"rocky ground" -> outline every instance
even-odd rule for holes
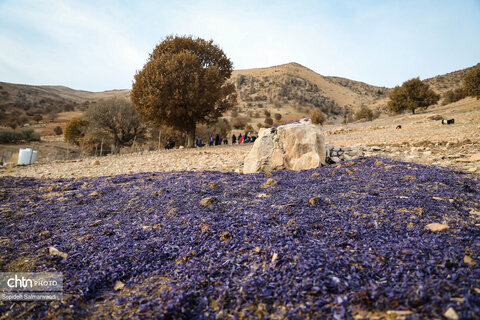
[[[384,156],[405,161],[449,167],[476,174],[480,173],[480,101],[469,98],[447,106],[436,106],[414,115],[408,114],[379,119],[374,121],[349,124],[345,126],[325,126],[326,143],[338,146],[356,146],[368,156],[373,155]],[[49,178],[114,175],[116,174],[161,171],[179,171],[216,170],[225,172],[241,170],[244,158],[253,145],[245,145],[205,147],[200,149],[187,149],[165,150],[110,156],[100,158],[88,157],[79,160],[38,162],[30,166],[6,166],[0,169],[0,176],[25,176]],[[442,125],[440,120],[431,120],[440,117],[447,119],[455,118],[455,123],[451,125]],[[399,124],[402,129],[395,129]]]

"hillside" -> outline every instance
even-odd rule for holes
[[[233,72],[231,79],[236,85],[240,110],[247,113],[250,118],[255,118],[256,113],[266,109],[271,113],[277,112],[290,119],[307,116],[312,108],[319,108],[331,118],[341,118],[345,112],[352,112],[363,104],[369,105],[378,108],[385,105],[385,98],[389,92],[387,88],[373,86],[352,80],[334,77],[325,77],[297,63],[291,63],[282,65],[265,68],[242,70],[237,70]]]
[[[379,112],[385,112],[387,99],[390,88],[373,86],[365,83],[335,76],[323,76],[297,63],[290,63],[282,65],[258,69],[235,70],[230,79],[236,86],[238,98],[238,106],[224,117],[230,120],[236,119],[241,123],[248,123],[255,129],[264,124],[265,118],[271,117],[280,122],[292,120],[307,116],[313,108],[319,108],[327,115],[330,123],[340,123],[345,116],[350,117],[360,106],[365,105]],[[103,98],[116,97],[129,97],[129,89],[94,92],[73,89],[63,86],[33,86],[0,82],[0,125],[9,126],[21,126],[27,123],[32,123],[35,115],[42,115],[44,121],[58,119],[59,112],[84,111],[90,103]],[[424,80],[436,91],[442,93],[448,90],[460,87],[465,73],[472,68],[468,68]]]
[[[468,71],[472,69],[476,66],[480,64],[467,68],[448,73],[443,75],[439,75],[434,77],[423,80],[426,83],[432,87],[435,91],[439,93],[443,93],[451,89],[461,88],[463,80],[465,75]]]

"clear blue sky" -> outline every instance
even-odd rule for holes
[[[29,84],[64,85],[77,89],[95,91],[130,88],[135,71],[142,68],[154,46],[169,34],[189,34],[207,39],[213,39],[233,61],[235,70],[297,62],[323,75],[340,76],[376,85],[392,87],[418,75],[422,79],[468,67],[480,62],[480,0],[400,1],[300,1],[259,1],[141,1],[118,0],[114,1],[0,0],[0,81]]]

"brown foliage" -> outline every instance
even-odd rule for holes
[[[236,103],[235,85],[227,82],[232,72],[232,63],[218,46],[214,44],[212,40],[208,41],[190,36],[168,36],[164,41],[155,47],[143,69],[136,73],[131,93],[132,102],[139,113],[143,118],[160,125],[167,125],[189,134],[189,146],[193,147],[197,123],[212,123]]]
[[[447,91],[443,94],[443,98],[442,105],[444,105],[458,101],[466,97],[467,95],[466,90],[463,88],[459,88],[455,89],[451,89]]]
[[[404,82],[400,87],[398,86],[393,89],[389,96],[388,107],[392,112],[398,113],[407,110],[411,110],[414,115],[416,108],[425,108],[438,102],[440,96],[430,89],[429,85],[423,82],[417,77]]]
[[[310,114],[310,118],[313,124],[319,124],[323,125],[326,121],[326,117],[324,113],[320,110],[317,108],[315,108]]]
[[[247,122],[247,119],[243,117],[237,117],[232,120],[232,124],[233,128],[238,129],[242,129],[246,126]]]
[[[70,119],[67,123],[64,132],[64,138],[66,142],[77,145],[77,146],[80,145],[81,138],[83,138],[84,137],[88,127],[88,121],[84,120],[85,119],[78,117],[77,117]]]
[[[146,129],[144,125],[140,121],[139,117],[131,102],[121,98],[113,99],[101,100],[97,103],[90,106],[86,112],[85,117],[89,123],[91,131],[102,132],[111,137],[116,148],[128,145],[132,143],[135,138],[137,142],[144,137]]]
[[[470,96],[477,97],[475,98],[480,99],[480,64],[479,64],[473,68],[469,71],[467,73],[465,76],[464,81],[464,86],[466,93]]]
[[[355,112],[354,117],[353,115],[354,120],[363,120],[372,121],[375,117],[374,113],[371,109],[366,106],[362,106],[359,110]]]

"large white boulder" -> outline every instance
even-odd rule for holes
[[[325,156],[326,156],[324,135],[319,126],[312,124],[309,119],[304,119],[297,122],[282,125],[276,128],[262,128],[251,150],[244,160],[244,164],[243,173],[250,173],[284,169],[291,170],[301,170],[315,168],[319,167],[325,164]]]

